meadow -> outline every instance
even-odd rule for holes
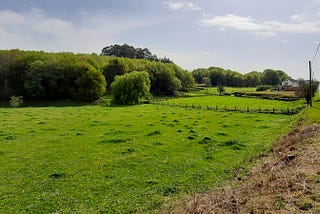
[[[116,107],[92,106],[88,105],[69,107],[46,107],[0,108],[0,213],[66,213],[70,212],[85,213],[148,213],[157,212],[169,201],[199,192],[204,192],[225,182],[239,170],[248,165],[258,156],[268,151],[280,136],[289,131],[298,116],[249,113],[205,111],[196,109],[188,109],[157,105],[146,104],[136,106]],[[257,99],[257,103],[265,101]],[[265,102],[258,105],[267,105]]]
[[[224,184],[236,171],[251,163],[256,157],[269,150],[279,137],[288,131],[296,120],[296,116],[231,112],[220,112],[147,104],[143,105],[122,107],[109,107],[92,105],[49,107],[0,108],[0,178],[0,213],[7,213],[90,212],[110,212],[121,213],[144,212],[157,212],[169,201],[209,189]],[[216,106],[219,102],[248,103],[247,98],[211,96],[175,99],[186,103],[190,101],[205,104],[213,99]],[[250,104],[267,106],[283,105],[288,102],[283,102],[258,99],[250,99]]]
[[[203,108],[212,107],[210,108],[225,109],[235,109],[244,111],[251,110],[268,110],[272,111],[273,109],[278,112],[287,112],[288,109],[301,109],[305,107],[305,103],[304,100],[288,101],[271,100],[265,99],[252,98],[229,96],[205,95],[207,96],[194,96],[183,98],[179,98],[169,99],[161,102],[164,104],[168,104],[168,105],[172,104],[184,106],[188,105],[198,107],[196,106],[200,106]]]

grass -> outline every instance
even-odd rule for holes
[[[204,107],[209,106],[214,108],[216,107],[220,109],[227,108],[235,108],[245,110],[249,107],[249,109],[274,109],[272,108],[285,110],[288,108],[293,109],[302,107],[305,105],[303,100],[293,101],[284,101],[270,100],[253,98],[249,98],[229,96],[202,96],[198,97],[191,97],[183,98],[171,99],[165,102],[166,103],[198,106],[200,105]]]
[[[46,107],[0,108],[0,178],[0,213],[46,213],[61,212],[93,213],[102,212],[111,213],[154,212],[159,209],[169,200],[198,192],[205,191],[222,183],[232,176],[233,170],[243,167],[254,157],[270,149],[273,142],[290,129],[291,124],[296,120],[296,116],[227,112],[200,111],[195,109],[184,109],[153,105],[140,105],[128,107],[81,106],[67,107]]]
[[[238,87],[224,87],[224,92],[226,93],[243,92],[256,92],[256,87],[248,87],[244,88]],[[219,93],[217,89],[217,87],[211,87],[207,88],[203,87],[205,88],[200,88],[203,90],[198,91],[198,94],[207,94],[218,95]]]

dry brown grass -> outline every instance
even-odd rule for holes
[[[281,140],[281,142],[275,147],[270,155],[264,159],[240,182],[236,179],[226,186],[204,194],[198,194],[181,205],[177,206],[175,210],[169,212],[179,213],[252,213],[320,213],[320,150],[319,125],[314,124],[307,127],[301,127],[294,130]]]

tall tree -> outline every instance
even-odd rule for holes
[[[78,91],[77,96],[79,100],[88,101],[92,101],[97,99],[102,96],[105,92],[106,88],[106,81],[104,77],[101,72],[97,71],[95,67],[89,64],[89,63],[82,62],[76,65],[76,71],[77,69],[79,73],[79,77],[76,81],[77,86],[78,84]]]
[[[114,77],[117,75],[124,75],[124,74],[129,72],[129,68],[126,59],[118,58],[114,58],[109,61],[109,62],[103,69],[103,74],[105,77],[107,84],[107,88],[110,88],[110,86],[114,80]]]
[[[152,61],[160,61],[166,63],[172,63],[172,61],[171,60],[167,58],[162,58],[164,59],[159,58],[155,55],[150,52],[147,48],[136,48],[127,44],[119,45],[116,44],[116,45],[107,46],[103,48],[100,55],[105,56],[112,56],[129,58],[136,59],[146,59]]]
[[[256,87],[257,85],[261,85],[261,79],[262,75],[261,73],[256,71],[251,71],[253,72],[250,72],[244,75],[245,86],[250,87]]]
[[[267,69],[263,72],[262,79],[262,83],[265,85],[279,85],[281,82],[281,78],[279,72],[275,70],[271,69]]]

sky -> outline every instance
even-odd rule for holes
[[[320,55],[315,55],[320,39],[320,0],[192,0],[181,1],[173,0],[40,0],[0,0],[0,49],[42,50],[50,52],[100,53],[103,47],[115,44],[127,44],[148,49],[159,57],[167,57],[183,68],[189,70],[217,66],[243,73],[247,73],[251,71],[263,71],[268,68],[282,70],[294,78],[308,78],[308,61],[311,60],[315,78],[320,79]]]

